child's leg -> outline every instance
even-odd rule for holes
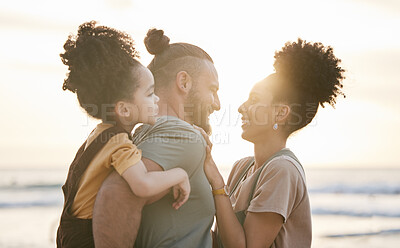
[[[146,199],[135,196],[132,192],[128,184],[119,174],[114,171],[104,182],[98,193],[93,211],[93,234],[96,248],[109,247],[133,247],[140,224],[142,209],[146,202]]]

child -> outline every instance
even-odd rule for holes
[[[57,235],[57,247],[94,247],[92,228],[92,218],[93,208],[98,190],[107,176],[115,169],[128,183],[133,193],[140,197],[148,197],[153,196],[172,187],[175,199],[173,206],[176,210],[187,201],[190,191],[190,186],[187,173],[182,168],[175,168],[167,171],[157,172],[147,172],[146,168],[141,160],[141,151],[132,143],[130,134],[137,123],[143,123],[154,124],[156,115],[158,111],[157,103],[159,99],[154,93],[154,81],[151,72],[136,60],[137,52],[133,46],[133,41],[129,35],[120,31],[104,26],[97,26],[95,21],[82,24],[79,28],[77,37],[70,35],[64,46],[65,52],[60,55],[64,64],[68,66],[69,72],[63,86],[63,90],[69,90],[76,93],[80,106],[91,116],[102,121],[92,132],[79,150],[70,168],[66,182],[63,188],[65,199],[64,207]]]

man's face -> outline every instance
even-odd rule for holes
[[[210,114],[217,110],[217,112],[220,108],[220,103],[219,98],[217,93],[219,89],[218,75],[216,70],[213,64],[209,61],[205,61],[204,65],[196,78],[193,78],[193,87],[189,93],[188,104],[192,106],[193,119],[193,123],[198,126],[204,129],[207,134],[211,135],[211,126],[209,123],[209,118]]]

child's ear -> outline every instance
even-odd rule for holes
[[[183,93],[184,94],[188,94],[192,87],[192,79],[190,75],[185,71],[181,71],[177,73],[175,82],[179,92]]]
[[[129,108],[128,108],[126,103],[122,101],[118,101],[115,105],[115,112],[118,116],[125,117],[129,117],[130,113],[130,112]]]

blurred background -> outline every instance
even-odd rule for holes
[[[226,177],[235,161],[254,152],[252,145],[241,139],[241,117],[237,111],[238,106],[245,101],[253,85],[273,72],[274,53],[288,41],[295,41],[299,37],[308,41],[330,45],[346,70],[346,78],[343,83],[346,98],[339,98],[335,109],[329,106],[320,109],[314,121],[290,139],[288,145],[297,155],[305,167],[313,214],[313,247],[383,247],[398,247],[400,240],[400,160],[397,155],[400,147],[400,73],[400,2],[395,0],[259,1],[210,1],[95,0],[45,1],[14,0],[0,2],[0,127],[2,131],[0,141],[0,247],[55,247],[54,237],[63,203],[61,188],[69,166],[78,148],[97,123],[81,110],[74,94],[61,90],[67,69],[61,62],[59,55],[69,34],[75,34],[79,25],[86,21],[95,20],[100,24],[116,28],[131,34],[141,55],[140,61],[146,66],[152,59],[144,47],[143,40],[149,28],[163,29],[172,42],[188,42],[201,47],[211,55],[219,74],[221,110],[211,115],[213,150],[214,158]]]

